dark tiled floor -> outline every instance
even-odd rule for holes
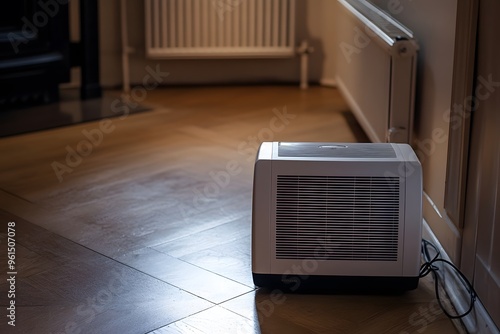
[[[80,101],[78,91],[74,89],[65,89],[60,91],[60,102],[14,109],[0,110],[0,137],[3,137],[64,126],[97,120],[110,117],[114,117],[146,111],[151,109],[133,102],[128,102],[117,92],[106,92],[102,98],[83,100]]]

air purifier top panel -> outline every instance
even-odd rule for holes
[[[376,158],[383,158],[393,159],[397,157],[394,149],[391,144],[381,143],[326,143],[306,143],[280,142],[278,145],[278,157],[287,158],[293,157],[300,158],[310,157],[319,158],[361,158],[365,159]]]
[[[343,143],[321,142],[263,142],[259,150],[257,157],[257,162],[262,160],[287,161],[326,161],[375,163],[402,162],[419,161],[411,147],[407,144],[383,143]]]

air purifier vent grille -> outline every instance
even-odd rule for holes
[[[358,260],[363,261],[396,261],[398,257],[398,231],[400,211],[400,181],[398,177],[344,176],[321,176],[281,175],[277,177],[276,218],[276,259]]]

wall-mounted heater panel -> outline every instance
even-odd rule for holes
[[[149,0],[145,0],[146,44],[147,55],[152,58],[260,58],[290,57],[295,54],[294,36],[295,26],[295,0]]]
[[[325,288],[335,290],[376,291],[401,291],[417,288],[419,275],[422,214],[422,177],[420,163],[410,146],[406,144],[376,143],[291,143],[265,142],[260,147],[255,165],[254,176],[252,229],[252,271],[255,285],[270,288],[275,287],[293,291],[310,288]]]
[[[347,101],[352,111],[370,139],[374,142],[384,142],[411,143],[415,94],[415,83],[418,46],[411,31],[393,18],[367,0],[339,0],[341,10],[337,19],[337,30],[339,45],[337,57],[337,70],[336,81],[340,90]]]

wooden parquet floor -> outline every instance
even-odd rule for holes
[[[271,295],[252,286],[250,262],[252,174],[254,155],[260,141],[367,141],[336,89],[313,87],[305,92],[290,86],[253,86],[247,87],[170,88],[150,90],[142,103],[153,106],[153,111],[0,139],[0,278],[0,333],[384,333],[455,333],[456,329],[437,307],[430,279],[422,279],[418,289],[399,296],[304,294]],[[7,324],[8,292],[12,287],[6,279],[8,222],[14,222],[16,247],[15,260],[15,328]]]

